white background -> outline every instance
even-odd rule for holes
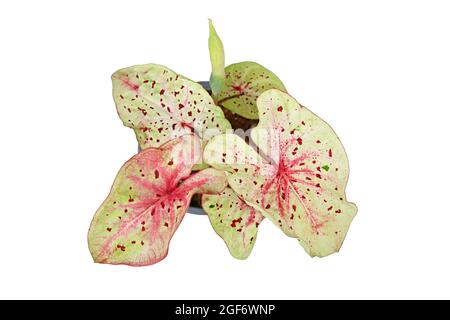
[[[450,298],[450,174],[449,130],[450,112],[450,7],[445,1],[310,1],[182,1],[1,1],[0,8],[1,207],[0,213],[0,298],[237,298]],[[204,216],[187,215],[173,239],[168,259],[151,267],[136,268],[93,264],[88,250],[86,236],[92,216],[105,197],[120,165],[135,153],[137,145],[132,130],[122,126],[112,101],[110,76],[116,69],[136,64],[153,62],[163,64],[193,79],[208,80],[210,68],[207,47],[207,17],[212,18],[225,44],[227,63],[253,59],[274,71],[283,81],[291,94],[332,125],[345,145],[350,161],[351,173],[347,191],[348,199],[358,204],[359,210],[340,253],[323,259],[310,258],[294,240],[286,237],[268,221],[262,224],[253,253],[246,262],[233,259]]]

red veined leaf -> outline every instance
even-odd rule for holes
[[[225,80],[224,89],[217,95],[216,100],[218,104],[243,117],[249,119],[258,119],[258,111],[256,101],[260,94],[267,90],[272,89],[286,90],[282,82],[274,73],[257,63],[249,61],[228,65],[225,69]]]
[[[214,193],[221,192],[226,186],[226,178],[223,172],[210,168],[191,175],[192,166],[198,161],[201,154],[201,144],[198,138],[192,135],[184,135],[168,142],[159,148],[148,148],[133,157],[122,166],[114,182],[110,194],[97,211],[91,224],[88,237],[90,250],[95,262],[136,266],[151,265],[165,258],[167,254],[170,241],[182,220],[186,212],[193,194],[198,193]]]
[[[204,160],[215,168],[228,171],[228,182],[233,190],[250,205],[259,210],[288,236],[297,238],[308,253],[312,256],[326,256],[339,250],[352,220],[357,210],[356,206],[346,200],[345,191],[349,172],[347,156],[343,147],[337,136],[330,126],[286,93],[273,89],[265,92],[259,97],[257,102],[260,121],[257,127],[251,131],[251,139],[258,148],[258,153],[238,136],[229,134],[221,135],[212,139],[204,150]]]

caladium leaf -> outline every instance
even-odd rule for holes
[[[149,64],[134,66],[119,70],[112,75],[113,89],[113,95],[119,115],[124,125],[134,129],[139,144],[142,149],[149,147],[157,147],[174,138],[190,133],[194,133],[201,138],[205,144],[211,137],[231,127],[229,123],[225,118],[222,109],[215,105],[210,95],[201,85],[188,79],[161,65]]]
[[[227,188],[219,194],[202,196],[202,207],[207,213],[213,227],[216,232],[225,242],[232,256],[238,259],[245,259],[250,255],[256,240],[258,227],[264,217],[261,213],[241,200],[231,188]]]
[[[258,148],[258,153],[241,138],[231,134],[221,135],[212,139],[204,150],[204,160],[215,168],[228,171],[228,182],[235,192],[250,205],[260,210],[288,236],[298,238],[301,244],[311,256],[326,256],[340,249],[350,224],[357,211],[356,206],[346,200],[345,191],[349,170],[347,157],[344,149],[336,134],[329,125],[306,108],[302,106],[286,93],[273,89],[265,92],[259,97],[257,102],[260,120],[258,126],[251,131],[251,139]]]
[[[247,119],[258,119],[258,112],[256,104],[256,100],[261,93],[267,90],[272,89],[286,90],[282,82],[274,73],[262,66],[254,62],[247,61],[230,65],[225,68],[225,57],[223,44],[214,27],[211,20],[209,20],[209,29],[210,33],[208,42],[212,69],[210,81],[213,96],[217,104],[226,108],[232,112]]]
[[[115,180],[109,195],[95,214],[88,235],[89,247],[94,260],[99,263],[122,264],[134,266],[140,266],[153,264],[165,258],[167,254],[170,241],[182,220],[189,205],[193,193],[214,193],[221,192],[226,186],[226,178],[223,172],[210,168],[191,175],[191,169],[202,153],[199,139],[192,135],[184,135],[168,142],[159,148],[149,148],[132,157],[120,170]]]
[[[225,68],[226,77],[225,80],[225,89],[220,92],[215,98],[218,104],[243,117],[249,119],[258,119],[258,111],[256,101],[259,95],[263,92],[270,89],[278,89],[286,92],[286,90],[282,82],[274,73],[262,66],[254,62],[247,61],[230,65]]]

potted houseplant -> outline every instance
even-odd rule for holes
[[[209,46],[212,69],[209,85],[197,83],[163,66],[152,64],[134,66],[119,70],[112,75],[113,96],[119,116],[125,125],[134,130],[141,151],[124,164],[117,175],[109,195],[97,211],[91,224],[88,237],[91,254],[96,262],[137,266],[154,264],[166,257],[170,241],[190,206],[202,207],[218,235],[222,237],[234,257],[240,259],[248,258],[255,243],[259,224],[267,218],[289,237],[296,238],[310,256],[326,256],[339,250],[356,211],[356,206],[346,200],[345,189],[348,177],[348,162],[343,146],[330,126],[288,94],[284,85],[274,73],[254,62],[243,62],[225,66],[223,45],[210,20]]]

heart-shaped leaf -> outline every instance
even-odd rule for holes
[[[89,247],[94,260],[99,263],[122,264],[134,266],[140,266],[153,264],[165,258],[167,254],[170,241],[182,220],[189,205],[193,193],[219,193],[226,187],[226,178],[224,173],[211,168],[190,175],[192,167],[198,160],[201,154],[201,147],[199,139],[192,135],[184,135],[168,142],[159,148],[148,148],[136,155],[123,165],[116,178],[109,195],[95,214],[89,232]]]
[[[330,126],[286,93],[273,89],[265,92],[259,97],[257,102],[260,120],[258,126],[251,131],[251,139],[258,148],[258,153],[241,138],[231,134],[221,135],[212,139],[204,150],[204,160],[215,168],[228,171],[228,182],[235,192],[250,205],[259,210],[282,230],[286,235],[297,238],[308,253],[312,256],[326,256],[339,250],[352,220],[357,210],[356,206],[346,200],[345,191],[349,170],[347,157],[344,149],[337,136]]]
[[[202,204],[203,208],[207,213],[213,227],[216,232],[225,242],[232,256],[238,259],[245,259],[250,255],[256,240],[258,227],[264,217],[261,213],[241,200],[231,188],[227,188],[219,194],[202,196]]]
[[[260,94],[265,91],[271,89],[278,89],[286,92],[286,90],[282,82],[274,73],[262,66],[254,62],[242,62],[230,65],[225,68],[226,77],[225,80],[225,89],[217,95],[216,100],[218,104],[243,117],[249,119],[258,119],[258,111],[256,101]]]
[[[224,116],[222,109],[216,106],[207,91],[199,84],[188,79],[161,65],[148,64],[134,66],[119,70],[112,75],[113,89],[113,95],[119,115],[124,125],[134,129],[139,144],[142,149],[149,147],[157,147],[174,138],[190,133],[194,133],[201,138],[205,144],[210,138],[218,133],[222,133],[231,126]]]

